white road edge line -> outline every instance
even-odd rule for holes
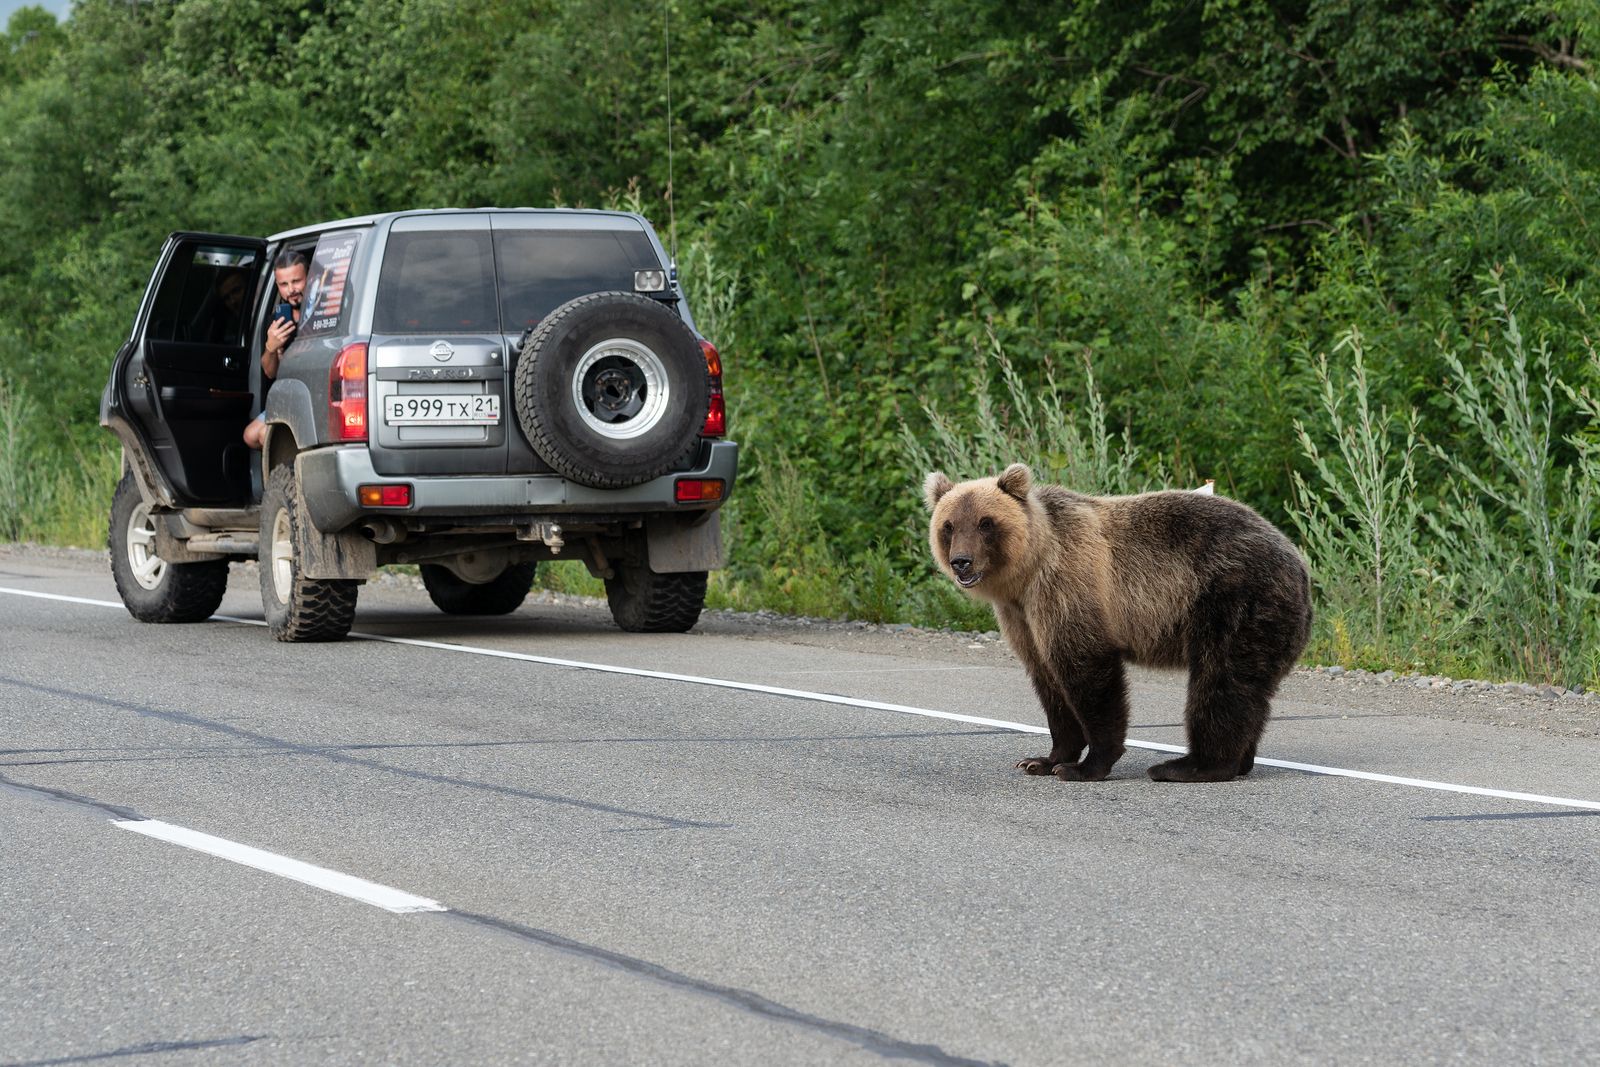
[[[555,658],[469,646],[351,632],[352,638],[624,675],[628,675],[758,693],[985,726],[1021,733],[1048,735],[1048,727],[837,695],[721,679]],[[1342,777],[1449,792],[1600,811],[1600,802],[1471,786],[1267,758],[1257,756],[1255,764],[1330,776]],[[1128,738],[1126,746],[1180,755],[1188,750],[1183,746]]]
[[[443,912],[450,909],[439,902],[376,883],[273,853],[157,820],[110,820],[114,826],[240,864],[378,907],[393,913]]]
[[[1020,733],[1048,735],[1047,727],[850,697],[728,680],[571,660],[471,646],[353,632],[350,638],[614,674],[636,676],[793,698],[871,710],[878,710],[997,728]],[[1600,802],[1465,785],[1268,758],[1257,756],[1256,764],[1327,776],[1342,777],[1417,788],[1587,810],[1600,811]],[[122,609],[122,603],[0,587],[0,593]],[[1183,746],[1129,739],[1125,743],[1130,747],[1170,753],[1185,753]],[[215,615],[211,619],[254,626],[265,626],[264,620]]]

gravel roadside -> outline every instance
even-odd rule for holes
[[[1297,669],[1282,685],[1284,696],[1348,707],[1364,714],[1385,713],[1472,722],[1567,737],[1600,739],[1600,694],[1516,683],[1366,671],[1330,665]],[[788,616],[766,611],[750,613],[710,609],[703,613],[695,632],[831,649],[899,655],[950,663],[1016,663],[1009,649],[996,632],[972,633],[922,629],[903,624],[880,624]],[[47,562],[76,571],[110,573],[106,551],[0,542],[0,566]],[[420,579],[406,573],[384,569],[367,584],[368,592],[386,598],[427,600]],[[604,601],[536,590],[528,603],[558,606],[591,615],[606,616]],[[233,567],[232,583],[256,584],[254,563]]]

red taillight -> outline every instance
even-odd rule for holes
[[[706,420],[701,432],[702,437],[723,437],[726,432],[726,424],[725,405],[723,396],[718,391],[710,399],[710,403]]]
[[[329,402],[330,432],[336,441],[366,441],[368,437],[367,422],[367,343],[359,342],[345,346],[336,358],[330,373]]]
[[[373,507],[407,508],[411,506],[412,496],[412,486],[408,484],[373,484],[358,486],[358,499],[363,507]]]
[[[718,501],[724,498],[725,483],[720,479],[680,479],[675,484],[675,498],[678,503],[693,503]]]
[[[722,386],[722,366],[719,353],[715,346],[702,338],[700,342],[706,361],[708,374],[710,381],[710,393],[708,411],[701,433],[701,437],[720,437],[726,434],[726,417]]]

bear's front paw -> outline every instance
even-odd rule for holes
[[[1024,758],[1016,763],[1016,768],[1023,770],[1027,775],[1046,776],[1051,775],[1057,764],[1050,756]]]

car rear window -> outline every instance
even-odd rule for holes
[[[441,231],[391,232],[383,258],[373,329],[380,333],[522,332],[567,300],[598,291],[633,291],[635,270],[661,268],[649,238],[640,231],[580,230]],[[498,294],[494,285],[498,267]]]
[[[501,309],[506,333],[521,332],[570,299],[599,291],[634,291],[634,271],[661,268],[649,239],[641,231],[522,231],[496,231],[495,244],[500,280]]]
[[[498,318],[494,288],[493,254],[488,231],[430,231],[391,233],[385,250],[374,317],[374,331],[381,333],[429,333],[498,332]]]

